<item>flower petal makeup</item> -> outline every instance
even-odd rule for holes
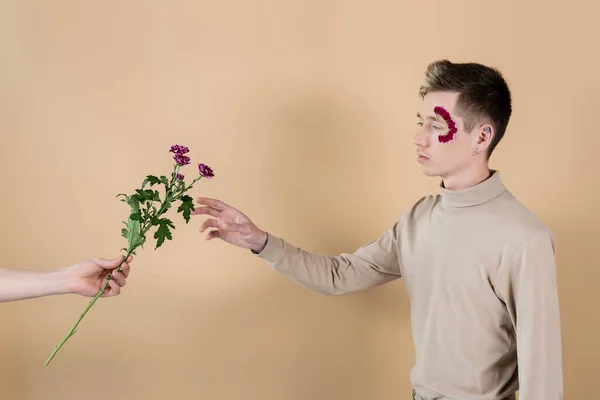
[[[453,140],[455,136],[458,131],[456,123],[452,118],[449,112],[444,108],[440,106],[436,106],[434,109],[434,113],[439,121],[445,124],[446,128],[443,134],[438,135],[438,139],[440,143],[447,143]]]

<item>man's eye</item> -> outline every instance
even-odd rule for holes
[[[417,125],[421,127],[423,126],[423,123],[421,122],[417,122]]]

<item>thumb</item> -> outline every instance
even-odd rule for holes
[[[97,258],[93,261],[99,266],[104,269],[110,270],[114,269],[118,267],[122,264],[124,260],[124,257],[125,256],[121,255],[111,260],[101,258]]]

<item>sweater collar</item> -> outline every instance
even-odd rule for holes
[[[442,181],[440,184],[442,203],[449,207],[467,207],[479,205],[487,202],[501,195],[507,190],[502,181],[499,172],[495,170],[490,170],[490,175],[487,179],[471,187],[459,190],[450,190],[444,187]]]

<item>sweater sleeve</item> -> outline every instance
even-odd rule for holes
[[[352,253],[345,253],[335,256],[311,253],[301,249],[274,235],[269,232],[266,246],[257,256],[261,258],[278,272],[301,285],[322,294],[331,295],[340,295],[369,288],[386,283],[401,277],[401,268],[399,264],[397,232],[397,223],[377,239],[362,246]]]
[[[516,331],[519,383],[519,400],[563,400],[562,352],[559,304],[556,275],[555,251],[553,237],[549,231],[543,231],[529,238],[516,252],[505,278],[507,291],[504,299]]]

